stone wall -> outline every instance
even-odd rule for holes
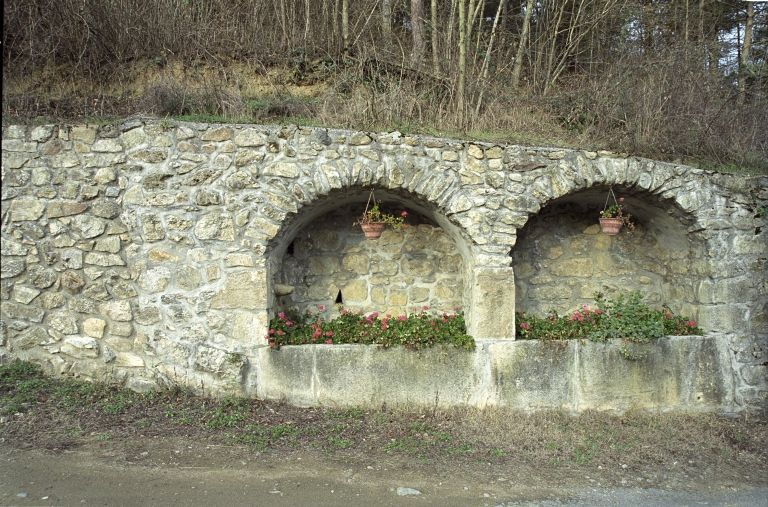
[[[396,230],[388,228],[377,241],[367,240],[353,224],[366,208],[361,204],[344,206],[325,215],[306,228],[293,240],[291,249],[284,257],[279,279],[280,283],[295,287],[295,291],[278,302],[280,310],[296,306],[303,312],[308,309],[314,312],[319,305],[329,310],[339,302],[347,309],[369,311],[375,309],[383,314],[402,315],[426,305],[438,312],[451,312],[456,308],[465,306],[464,281],[467,277],[462,259],[454,244],[442,229],[428,223],[415,213],[409,213],[405,228]]]
[[[265,350],[267,322],[281,307],[329,304],[341,291],[344,301],[364,310],[403,311],[422,302],[438,311],[462,305],[480,349],[466,358],[480,378],[488,378],[491,344],[505,342],[514,349],[515,284],[519,309],[539,312],[552,303],[559,309],[576,306],[595,288],[638,289],[693,316],[725,355],[710,372],[713,381],[726,369],[732,380],[710,405],[765,411],[768,388],[768,302],[766,218],[756,211],[768,204],[767,178],[724,175],[612,153],[505,146],[436,138],[293,127],[132,121],[113,127],[76,126],[2,127],[2,232],[0,352],[4,358],[21,357],[39,361],[51,373],[120,381],[137,390],[180,383],[205,391],[270,397],[289,387],[266,373],[270,362],[290,363],[290,353]],[[411,212],[411,227],[370,243],[350,224],[373,188],[386,206]],[[593,232],[608,186],[624,197],[639,226],[635,237],[606,238]],[[467,404],[504,403],[491,394],[466,396]],[[275,289],[291,285],[292,295]],[[305,366],[297,358],[295,375]]]

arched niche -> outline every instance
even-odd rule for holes
[[[701,240],[686,231],[695,220],[683,212],[671,201],[661,200],[652,194],[614,187],[616,197],[624,197],[624,203],[635,224],[635,231],[629,235],[624,228],[619,235],[611,236],[601,233],[598,221],[599,213],[605,206],[608,187],[599,186],[551,200],[519,230],[517,242],[511,253],[516,282],[516,310],[542,316],[554,310],[562,315],[594,302],[594,293],[599,292],[611,297],[639,290],[650,305],[667,305],[677,312],[695,311],[694,287],[698,278],[693,264],[704,255],[705,247]]]
[[[402,230],[387,229],[379,240],[366,240],[359,226],[352,225],[363,212],[370,193],[369,187],[334,192],[307,205],[290,221],[286,221],[267,252],[268,278],[273,287],[284,285],[293,287],[293,293],[273,296],[269,314],[290,308],[317,311],[317,306],[323,306],[328,317],[338,315],[332,308],[339,303],[349,309],[400,315],[427,306],[435,312],[452,312],[455,307],[467,308],[470,304],[473,259],[469,240],[464,232],[436,210],[435,206],[413,194],[376,188],[374,197],[382,203],[382,211],[393,214],[408,211],[407,227]]]

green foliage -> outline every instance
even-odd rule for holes
[[[625,358],[635,360],[644,357],[646,353],[646,345],[666,335],[699,335],[703,334],[694,321],[672,313],[672,311],[664,307],[654,310],[642,302],[643,295],[638,291],[626,296],[622,294],[616,299],[608,299],[598,292],[595,296],[597,309],[591,311],[587,304],[580,310],[570,315],[561,317],[555,312],[545,318],[527,316],[523,311],[518,314],[517,321],[518,339],[537,339],[547,342],[576,339],[604,342],[610,339],[619,339],[623,341],[620,352]]]
[[[243,354],[235,352],[236,353],[231,353],[227,354],[227,363],[230,364],[235,365],[239,364],[243,362],[244,358]]]
[[[355,444],[353,440],[347,439],[338,438],[331,436],[328,439],[330,445],[343,449],[351,447]]]
[[[208,420],[205,426],[210,429],[215,429],[223,427],[233,427],[238,425],[246,420],[246,415],[245,411],[247,407],[247,401],[242,399],[238,399],[226,397],[220,405],[213,410],[206,413]]]
[[[404,222],[408,212],[404,211],[399,215],[394,215],[382,213],[379,207],[380,202],[376,202],[369,210],[367,207],[363,215],[352,225],[357,225],[375,223],[384,223],[389,225],[395,229],[403,228],[407,227]]]
[[[280,312],[276,318],[272,319],[267,337],[270,347],[277,349],[285,345],[318,344],[376,344],[386,348],[398,345],[417,350],[439,344],[450,345],[472,351],[475,347],[474,339],[466,334],[466,327],[463,312],[459,311],[453,314],[432,315],[427,312],[428,306],[407,316],[394,317],[390,315],[380,316],[376,311],[366,316],[362,312],[354,313],[340,307],[340,314],[337,318],[327,321],[321,316],[308,311],[302,314],[295,310]],[[322,311],[324,307],[317,307]]]
[[[42,370],[40,366],[36,364],[17,359],[9,364],[0,366],[0,388],[7,389],[15,386],[18,381],[40,378],[42,375]]]

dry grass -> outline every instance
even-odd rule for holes
[[[457,39],[449,37],[450,2],[439,2],[438,69],[410,67],[410,35],[406,11],[397,11],[391,34],[384,36],[378,21],[379,0],[350,1],[351,50],[342,50],[340,15],[333,2],[306,2],[302,0],[108,1],[58,2],[51,0],[5,0],[3,24],[3,122],[93,121],[95,117],[125,117],[142,114],[198,117],[201,121],[275,122],[483,138],[529,144],[603,148],[728,170],[768,172],[768,111],[763,69],[748,79],[744,98],[737,95],[734,78],[712,63],[706,44],[673,38],[658,41],[652,48],[618,35],[627,21],[637,14],[631,1],[602,18],[598,35],[617,37],[618,51],[613,43],[571,54],[566,60],[573,64],[552,84],[543,85],[542,76],[551,70],[545,62],[548,50],[566,56],[571,49],[550,45],[546,18],[533,35],[531,53],[525,57],[521,89],[510,88],[511,62],[520,28],[514,8],[491,54],[489,73],[484,73],[482,51],[489,43],[488,27],[479,32],[469,59],[465,111],[457,111]],[[677,20],[678,10],[661,6],[658,21]],[[720,11],[711,2],[712,16]],[[755,49],[763,43],[756,34]]]

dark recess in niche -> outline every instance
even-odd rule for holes
[[[335,300],[335,304],[343,304],[343,299],[341,291],[339,291],[337,295]]]
[[[294,254],[294,241],[292,241],[288,246],[286,251],[286,255],[293,256]]]

